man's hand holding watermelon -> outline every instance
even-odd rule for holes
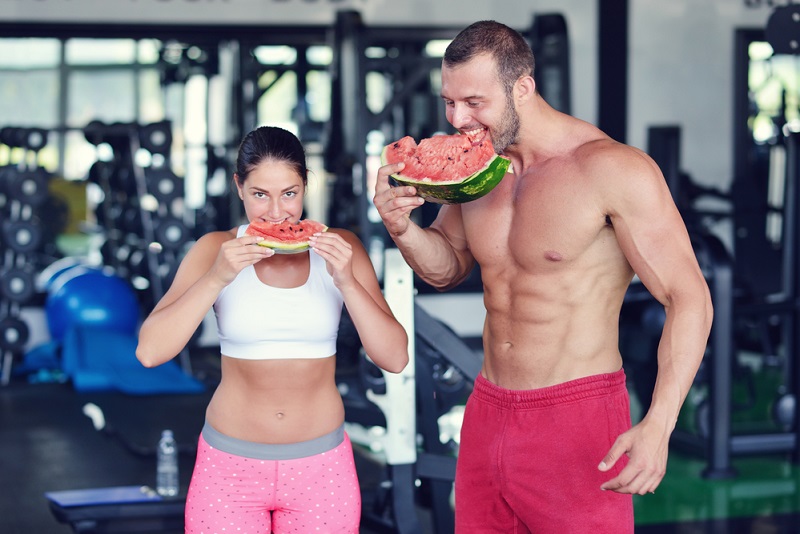
[[[411,212],[426,202],[420,197],[416,194],[416,188],[412,186],[402,186],[392,187],[389,182],[389,177],[402,171],[406,164],[401,162],[382,166],[378,171],[375,194],[373,201],[380,214],[389,233],[393,237],[398,237],[404,234],[409,226]]]

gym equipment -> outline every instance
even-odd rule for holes
[[[154,237],[156,242],[161,244],[165,248],[173,250],[177,250],[186,245],[190,237],[189,229],[183,221],[174,217],[162,217],[156,224]]]
[[[795,4],[788,4],[790,5],[779,6],[774,9],[767,21],[765,32],[768,42],[772,46],[774,54],[796,54],[800,53],[800,43],[798,43],[798,31],[797,22],[800,17],[800,6]]]
[[[115,486],[94,488],[45,492],[50,511],[59,522],[71,525],[74,532],[96,533],[101,532],[178,532],[184,530],[185,495],[165,500],[148,486]],[[156,448],[139,445],[127,438],[112,425],[108,424],[101,408],[92,402],[83,405],[82,411],[92,422],[94,429],[121,445],[127,452],[139,458],[156,458]],[[196,446],[180,445],[179,454],[192,457],[196,456]]]
[[[56,277],[51,283],[46,300],[45,309],[47,321],[51,337],[57,341],[63,341],[70,329],[79,326],[93,326],[134,335],[138,326],[140,318],[139,304],[133,291],[129,284],[119,277],[104,270],[82,266],[75,266]]]
[[[41,150],[47,143],[48,135],[48,131],[42,128],[20,127],[3,127],[0,131],[0,143],[4,144],[12,148],[21,148],[35,152]]]
[[[455,474],[456,448],[452,441],[442,442],[438,420],[455,406],[465,402],[473,381],[481,367],[481,358],[451,330],[414,303],[413,274],[396,248],[385,249],[384,293],[393,312],[409,333],[409,352],[413,357],[404,371],[398,375],[383,372],[362,355],[358,369],[358,381],[343,375],[337,378],[345,406],[348,431],[358,443],[359,427],[382,427],[386,429],[379,439],[386,461],[383,477],[374,491],[367,493],[362,508],[362,525],[381,531],[409,534],[423,532],[421,520],[415,508],[420,505],[430,508],[434,532],[453,532],[454,520],[450,499]]]
[[[798,455],[797,433],[800,428],[800,416],[795,408],[795,393],[800,385],[800,366],[795,362],[800,345],[800,321],[797,292],[800,285],[797,263],[800,240],[797,211],[800,200],[800,141],[795,133],[788,134],[767,151],[760,147],[737,151],[737,173],[729,194],[693,184],[678,168],[679,129],[662,127],[654,138],[661,147],[652,153],[662,169],[678,206],[684,216],[700,266],[709,283],[715,310],[713,326],[706,355],[672,437],[672,444],[705,456],[708,462],[702,474],[708,478],[728,478],[736,475],[731,463],[731,455],[742,454],[788,452]],[[729,217],[735,225],[736,257],[729,253],[720,240],[706,228],[706,220],[715,221]],[[731,210],[707,211],[696,209],[692,204],[699,196],[709,196],[732,203]],[[739,354],[744,350],[753,353],[760,361],[759,377],[740,363]],[[764,418],[763,424],[742,425],[742,413],[749,410]],[[779,187],[783,197],[778,201],[767,196],[767,187]],[[642,314],[640,321],[658,331],[656,318]],[[778,225],[780,238],[773,241],[769,228],[770,220]],[[745,174],[741,155],[754,161],[752,171]],[[681,422],[686,414],[688,427]]]
[[[71,326],[64,336],[62,347],[62,370],[70,378],[75,389],[82,392],[103,391],[118,391],[131,395],[182,394],[202,393],[205,389],[202,383],[182,371],[178,363],[172,360],[153,368],[146,368],[136,359],[135,352],[138,340],[134,333],[108,327],[107,325],[85,323]]]
[[[48,131],[40,128],[5,127],[0,130],[0,142],[16,150],[22,156],[14,163],[0,167],[0,256],[2,260],[0,267],[0,314],[2,321],[0,333],[0,356],[2,363],[1,384],[8,385],[11,375],[11,368],[16,358],[22,356],[29,338],[29,328],[21,316],[21,307],[40,295],[36,291],[33,272],[42,263],[44,258],[55,252],[53,243],[58,230],[56,219],[63,215],[49,192],[49,185],[52,175],[44,169],[37,166],[37,152],[47,144]],[[48,218],[49,225],[44,225],[40,219],[43,214]]]
[[[51,175],[45,170],[41,168],[37,168],[27,171],[6,171],[5,176],[7,183],[4,188],[7,196],[15,200],[34,206],[40,206],[45,203],[49,196],[48,186]]]
[[[79,533],[118,532],[176,532],[184,529],[184,519],[185,499],[175,499],[165,500],[149,488],[140,486],[113,487],[48,492],[44,495],[48,500],[50,510],[58,522],[71,525],[74,532]]]
[[[35,286],[38,292],[48,293],[53,283],[60,275],[73,268],[77,267],[92,268],[87,258],[72,256],[68,256],[54,261],[40,271],[36,277],[35,282]]]
[[[415,405],[416,407],[415,362],[411,359],[405,369],[399,374],[384,373],[385,394],[381,394],[373,390],[366,390],[366,397],[378,407],[385,417],[386,429],[382,442],[385,453],[389,477],[392,481],[391,522],[397,525],[397,532],[420,532],[420,525],[413,508],[413,469],[417,458]],[[413,293],[409,290],[414,286],[410,269],[396,250],[386,252],[386,274],[384,288],[386,298],[396,318],[409,331],[413,331]],[[369,523],[370,518],[377,519],[384,516],[380,512],[372,516],[362,511],[362,522]],[[412,337],[409,338],[409,354],[414,354],[415,345]],[[412,506],[410,515],[406,506],[409,502]]]
[[[171,123],[168,121],[162,121],[160,122],[143,125],[139,130],[139,141],[141,148],[145,149],[153,154],[167,155],[171,149],[172,141],[172,136]]]
[[[567,114],[571,114],[571,100],[570,59],[569,42],[566,19],[562,14],[543,14],[535,16],[531,28],[526,35],[530,42],[536,62],[535,75],[538,90],[547,103],[555,109]]]
[[[13,251],[23,254],[31,253],[38,250],[43,241],[43,231],[41,226],[35,222],[30,220],[8,220],[3,222],[2,226],[3,236],[3,242],[5,246]]]
[[[168,204],[177,198],[182,198],[184,193],[183,188],[183,181],[176,176],[171,170],[163,168],[147,168],[145,172],[148,190],[160,201]]]
[[[183,202],[174,202],[184,197],[184,181],[173,173],[168,164],[172,140],[171,125],[168,120],[150,124],[120,123],[107,124],[93,120],[84,129],[84,135],[89,142],[96,145],[106,143],[113,149],[112,161],[96,161],[91,168],[86,180],[97,184],[103,192],[104,198],[95,211],[100,231],[105,239],[101,247],[103,262],[119,276],[130,283],[142,308],[146,310],[152,309],[166,291],[168,278],[173,273],[194,236],[190,225],[191,219]],[[142,149],[165,157],[157,166],[142,167],[135,157]],[[191,373],[189,354],[185,349],[179,356],[185,372]]]
[[[17,353],[23,350],[29,338],[29,330],[27,324],[17,317],[5,317],[0,320],[0,348],[13,353]]]
[[[31,269],[25,268],[15,267],[4,271],[0,275],[0,294],[6,298],[14,302],[23,303],[27,302],[33,297],[36,292],[34,279],[35,275]]]

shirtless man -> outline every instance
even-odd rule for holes
[[[391,237],[415,272],[434,287],[444,291],[462,282],[476,263],[480,265],[487,313],[483,334],[484,362],[466,407],[455,482],[456,533],[633,533],[632,495],[654,492],[665,474],[670,436],[705,350],[713,315],[709,291],[699,267],[685,227],[658,166],[641,150],[616,142],[590,124],[553,109],[539,96],[533,77],[534,55],[520,34],[499,23],[484,20],[468,27],[449,45],[442,63],[442,92],[448,120],[458,131],[489,135],[497,152],[512,160],[512,169],[491,193],[472,203],[443,206],[431,226],[423,229],[410,219],[410,213],[424,202],[411,187],[389,187],[388,176],[401,170],[402,164],[383,166],[378,172],[374,202]],[[657,355],[658,373],[651,406],[639,424],[631,427],[629,402],[618,344],[618,321],[623,299],[634,273],[665,308],[666,319]]]

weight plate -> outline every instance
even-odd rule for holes
[[[18,172],[16,176],[6,186],[7,195],[12,199],[33,206],[40,206],[45,203],[49,196],[48,184],[50,179],[50,174],[45,170],[40,168],[38,169]]]
[[[23,351],[29,338],[29,329],[26,323],[17,317],[6,317],[0,320],[0,347],[13,353],[19,353]]]
[[[115,167],[113,163],[105,161],[97,161],[92,164],[88,172],[87,180],[92,183],[94,183],[102,187],[107,187],[115,171]]]
[[[128,233],[136,235],[142,235],[143,231],[143,222],[142,215],[139,208],[133,206],[124,207],[121,224],[122,228]]]
[[[24,146],[30,150],[39,151],[47,145],[48,138],[48,134],[47,130],[40,128],[25,128],[23,135],[23,140]]]
[[[161,154],[166,156],[170,150],[172,143],[171,127],[170,122],[165,121],[142,126],[139,131],[140,146],[152,154]]]
[[[168,169],[155,169],[151,168],[146,170],[146,179],[148,192],[154,196],[160,201],[168,204],[173,200],[183,196],[183,181]]]
[[[28,253],[36,251],[42,243],[43,233],[41,227],[32,221],[26,220],[20,220],[16,221],[6,221],[3,225],[3,235],[5,245],[11,250],[22,253]]]
[[[35,276],[31,271],[19,268],[13,268],[3,272],[0,276],[0,292],[4,297],[13,302],[24,303],[30,300],[35,295]]]
[[[0,194],[7,194],[11,183],[16,179],[18,172],[17,167],[12,165],[6,165],[4,166],[0,166]]]
[[[173,250],[181,248],[190,238],[190,233],[187,226],[179,219],[172,217],[166,217],[157,222],[155,233],[156,242],[160,243],[164,248]]]

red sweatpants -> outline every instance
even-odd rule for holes
[[[617,437],[631,427],[629,402],[624,370],[614,373],[592,376],[537,390],[510,390],[496,386],[480,375],[476,379],[474,389],[466,405],[455,479],[456,534],[633,534],[633,496],[600,490],[601,484],[617,475],[628,461],[624,456],[611,471],[601,472],[596,468]]]

